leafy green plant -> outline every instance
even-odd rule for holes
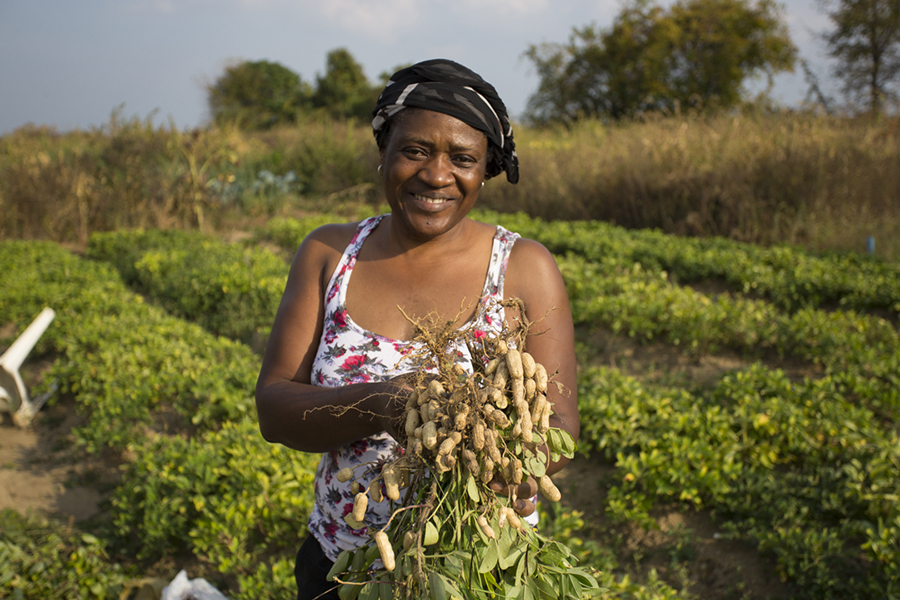
[[[58,598],[68,600],[94,599],[99,600],[117,600],[130,577],[126,569],[111,560],[102,541],[93,535],[76,530],[35,515],[22,515],[10,509],[2,509],[0,513],[0,597],[13,599],[38,598]]]

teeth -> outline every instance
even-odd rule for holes
[[[419,195],[415,194],[415,198],[421,201],[426,202],[432,204],[440,204],[448,201],[448,199],[440,198],[432,198]]]

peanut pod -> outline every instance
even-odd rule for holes
[[[512,380],[524,378],[524,371],[523,367],[522,356],[519,350],[515,348],[510,348],[506,355],[506,363],[509,375]]]
[[[536,363],[534,379],[536,386],[536,391],[546,393],[548,385],[548,376],[545,367],[539,363]]]
[[[489,539],[493,539],[496,537],[494,531],[487,521],[486,517],[483,515],[479,515],[476,520],[477,523],[480,527],[484,533]]]
[[[422,442],[425,447],[430,450],[434,449],[437,445],[437,429],[434,421],[427,421],[423,427],[423,431]]]
[[[354,519],[358,522],[363,522],[364,520],[368,502],[368,494],[365,492],[361,492],[355,495],[353,508],[351,514]]]
[[[407,418],[405,427],[405,431],[408,436],[413,436],[415,431],[419,424],[419,410],[409,410],[407,414]]]
[[[530,379],[534,377],[536,370],[536,364],[535,360],[532,355],[526,352],[521,352],[521,360],[523,368],[523,373],[524,377]]]
[[[550,501],[557,502],[561,499],[561,493],[549,477],[545,475],[539,479],[539,488],[543,495]]]
[[[387,535],[384,531],[379,531],[375,533],[374,538],[380,554],[382,562],[386,570],[393,571],[395,567],[395,559],[393,549]]]

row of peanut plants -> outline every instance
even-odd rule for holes
[[[649,523],[649,511],[661,500],[714,509],[735,534],[755,540],[762,551],[775,556],[783,575],[813,597],[867,597],[870,593],[895,594],[889,584],[900,563],[898,555],[897,475],[896,437],[897,405],[897,334],[887,321],[851,311],[828,312],[813,308],[820,300],[788,304],[775,300],[788,292],[774,288],[762,295],[772,302],[727,294],[712,299],[674,283],[652,260],[637,268],[631,248],[640,234],[591,223],[570,224],[567,240],[561,225],[503,215],[503,223],[569,255],[560,257],[577,321],[608,327],[641,339],[662,339],[700,354],[725,345],[749,353],[768,348],[826,365],[826,376],[818,382],[791,383],[779,372],[757,367],[725,378],[714,390],[691,392],[646,386],[610,370],[583,370],[579,397],[584,421],[583,450],[603,452],[615,459],[620,481],[608,490],[608,511],[616,518]],[[128,282],[176,314],[224,334],[214,323],[238,323],[227,335],[242,338],[269,325],[284,279],[284,265],[253,248],[241,249],[198,236],[152,232],[125,232],[93,237],[88,255],[113,262]],[[118,530],[134,534],[135,552],[150,560],[192,538],[190,548],[227,572],[247,577],[255,558],[231,538],[247,521],[202,520],[202,532],[193,511],[203,511],[210,500],[202,493],[190,493],[198,481],[216,481],[215,469],[178,471],[166,457],[203,455],[200,449],[164,436],[131,446],[147,449],[142,467],[168,483],[156,486],[150,501],[141,485],[120,488],[114,501],[123,509],[116,517]],[[291,252],[303,237],[317,221],[274,220],[262,235]],[[255,434],[244,414],[234,435]],[[639,596],[639,590],[624,591],[626,579],[608,579],[614,589]],[[229,435],[225,428],[214,431],[217,444]],[[664,239],[661,246],[677,247],[683,240]],[[673,593],[662,585],[652,592],[661,596]],[[272,570],[284,574],[288,567],[281,561]],[[598,254],[591,244],[611,246]],[[823,260],[794,251],[803,260]],[[616,568],[607,556],[601,568]]]
[[[768,299],[777,306],[788,310],[835,305],[845,309],[869,310],[880,309],[895,316],[900,315],[900,265],[886,262],[864,254],[848,253],[831,253],[815,255],[790,246],[763,247],[721,238],[684,238],[663,233],[657,230],[629,230],[599,221],[545,221],[522,214],[505,215],[482,210],[480,217],[489,222],[499,222],[524,236],[539,240],[553,252],[562,255],[572,252],[594,262],[613,257],[624,263],[639,263],[646,271],[665,272],[681,285],[716,279],[729,285],[734,291]]]

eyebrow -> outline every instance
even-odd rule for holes
[[[399,141],[406,143],[414,143],[429,147],[433,145],[433,141],[422,137],[411,135],[400,136]],[[472,152],[476,152],[481,151],[480,144],[478,147],[465,144],[458,144],[451,142],[451,151],[457,152],[461,151]],[[480,132],[483,135],[482,140],[487,141],[487,136]],[[487,152],[487,144],[485,144],[484,152]]]

